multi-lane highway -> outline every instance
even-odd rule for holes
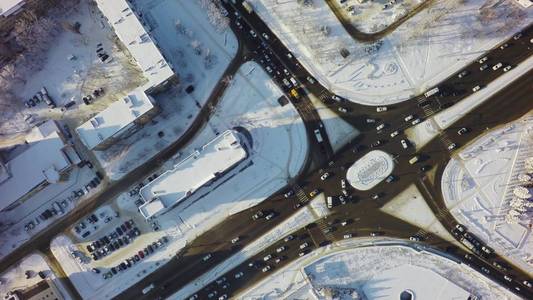
[[[396,164],[394,174],[396,179],[391,183],[383,182],[369,192],[350,191],[351,197],[348,204],[334,208],[328,220],[321,220],[297,235],[310,244],[308,251],[323,244],[343,238],[345,234],[366,235],[373,233],[404,238],[415,236],[444,251],[453,251],[463,260],[465,253],[441,239],[380,212],[378,208],[410,184],[426,188],[428,201],[435,213],[450,231],[456,223],[443,205],[438,182],[429,186],[426,174],[424,170],[434,168],[439,174],[453,151],[448,150],[449,143],[453,142],[461,146],[477,136],[482,127],[469,125],[470,134],[456,137],[456,126],[447,130],[418,152],[412,146],[406,151],[398,141],[405,138],[403,130],[413,125],[412,121],[418,119],[422,120],[474,93],[473,88],[478,85],[482,87],[501,75],[504,71],[481,70],[479,62],[474,62],[461,70],[466,75],[459,78],[456,73],[439,85],[439,93],[427,98],[422,95],[396,105],[389,106],[387,111],[378,113],[375,108],[337,99],[318,83],[310,80],[310,75],[259,18],[254,14],[249,14],[237,5],[227,5],[235,32],[252,46],[254,57],[285,91],[304,116],[300,98],[291,97],[286,82],[292,77],[298,81],[300,94],[307,92],[315,94],[334,111],[339,111],[339,107],[347,108],[347,113],[339,113],[341,117],[361,130],[362,134],[327,162],[333,161],[333,165],[321,164],[322,168],[299,180],[287,189],[302,190],[305,195],[317,188],[329,195],[340,195],[340,179],[344,177],[346,168],[371,149],[371,145],[380,139],[381,144],[379,148],[394,155]],[[150,299],[157,296],[166,297],[228,257],[290,215],[308,200],[295,197],[286,200],[280,195],[275,195],[258,206],[230,218],[198,239],[179,256],[170,271],[162,270],[148,277],[119,297],[124,299],[134,296]],[[523,78],[518,81],[461,120],[466,123],[483,124],[483,129],[515,118],[531,108],[527,88],[530,81]],[[487,54],[487,62],[492,65],[498,62],[514,67],[530,55],[531,27],[525,30],[521,39],[509,41],[507,47],[498,47]],[[234,274],[250,273],[249,266],[242,265],[225,275],[232,287],[218,291],[215,283],[200,291],[201,299],[217,290],[219,296],[224,293],[231,295],[271,272],[261,272],[262,268],[252,268],[252,274],[234,279]],[[504,99],[510,96],[520,98],[520,105],[508,110],[508,115],[493,116]],[[250,224],[251,216],[259,210],[278,212],[278,217],[269,221],[263,219]],[[274,269],[288,262],[301,252],[290,242],[281,262],[270,267]],[[518,280],[511,284],[521,286],[520,291],[510,284],[501,280],[503,273],[494,270],[494,279],[506,285],[516,293],[530,293]],[[493,269],[485,258],[473,258],[466,263]],[[409,165],[408,160],[416,153],[423,153],[423,164]],[[139,292],[142,288],[153,281],[158,287],[143,297]],[[250,261],[261,261],[261,255],[266,255],[284,242],[280,241]],[[522,279],[528,276],[515,269],[506,272]],[[231,244],[230,239],[237,236],[242,237],[238,245]],[[325,171],[333,175],[325,181],[319,179]],[[321,128],[316,114],[306,120],[318,120],[313,125]],[[201,259],[208,253],[214,255],[207,263]],[[374,126],[383,123],[387,125],[383,130],[377,131]],[[399,131],[397,137],[391,138],[390,132]],[[412,114],[414,118],[408,122],[403,119]],[[312,108],[311,104],[305,100],[305,106]],[[338,225],[347,220],[348,226]],[[484,113],[485,109],[491,110],[492,114]],[[376,195],[380,196],[376,201],[371,197]],[[485,118],[474,118],[480,114]],[[515,88],[523,93],[516,94]],[[493,260],[503,260],[494,256]],[[371,124],[366,119],[373,119]]]

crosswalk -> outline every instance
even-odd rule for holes
[[[330,100],[330,97],[328,92],[327,91],[323,91],[318,97],[322,102],[326,102]]]
[[[447,147],[453,143],[452,139],[450,138],[446,132],[442,132],[439,136],[439,138],[442,142],[445,147]]]
[[[296,198],[298,199],[300,203],[305,203],[309,201],[311,201],[310,200],[307,195],[304,191],[298,184],[294,184],[293,186],[293,190],[295,191]]]

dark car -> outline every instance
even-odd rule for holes
[[[113,246],[116,248],[114,249],[119,249],[120,247],[119,243],[116,241],[113,243]]]
[[[124,246],[124,243],[122,239],[118,239],[117,241],[120,247]]]
[[[120,227],[123,232],[126,232],[127,231],[127,227],[123,224],[122,223],[121,227]]]
[[[141,259],[139,255],[135,254],[137,255],[134,255],[134,260],[137,261],[135,262],[140,261],[140,259]]]
[[[89,236],[90,235],[90,231],[85,231],[87,232],[83,233],[82,238],[85,238]]]
[[[126,245],[129,244],[129,238],[126,236],[125,235],[122,239],[122,240]]]
[[[121,228],[119,227],[117,227],[116,230],[117,234],[121,236],[123,235],[123,232]]]
[[[115,267],[113,267],[112,266],[111,271],[113,274],[117,274],[117,271]]]
[[[127,229],[131,229],[132,227],[131,223],[128,221],[123,224],[125,225]]]

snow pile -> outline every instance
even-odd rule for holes
[[[520,193],[520,188],[529,185],[518,179],[527,173],[525,160],[533,156],[533,115],[529,114],[524,117],[501,128],[489,132],[461,151],[458,157],[452,159],[445,168],[442,179],[443,196],[447,207],[457,220],[464,225],[484,242],[494,248],[497,253],[507,258],[515,265],[520,267],[529,274],[533,274],[533,237],[531,233],[531,209],[519,198],[528,197],[527,193]]]
[[[441,81],[464,66],[483,52],[494,46],[533,20],[533,10],[525,10],[509,1],[489,2],[482,0],[464,1],[460,0],[436,1],[410,18],[383,39],[370,43],[362,43],[353,39],[344,29],[325,1],[314,1],[312,6],[299,6],[300,1],[250,0],[255,10],[289,49],[293,50],[295,55],[310,72],[328,89],[355,102],[370,105],[381,105],[401,102],[423,91]]]

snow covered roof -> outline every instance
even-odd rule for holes
[[[6,17],[19,11],[25,3],[25,0],[1,0],[0,3],[0,16]]]
[[[228,170],[247,157],[246,151],[241,144],[239,139],[234,131],[228,130],[218,136],[191,155],[180,162],[171,170],[167,171],[140,190],[140,194],[146,203],[139,208],[144,217],[148,218],[162,212],[163,209],[173,206],[188,197],[198,189],[216,178],[219,174]],[[162,202],[154,205],[151,203],[156,202]],[[158,211],[154,208],[160,208]]]
[[[359,190],[365,191],[372,188],[391,174],[394,166],[392,158],[388,153],[380,150],[375,150],[366,154],[358,160],[348,169],[346,177],[351,186]]]
[[[149,86],[156,86],[164,82],[174,75],[173,71],[150,36],[141,23],[126,0],[96,0],[98,7],[114,29],[118,37],[127,48],[142,70],[149,81]]]
[[[154,106],[149,95],[146,94],[143,87],[136,89],[131,93],[119,101],[114,102],[101,112],[83,124],[79,126],[76,130],[82,141],[89,149],[92,149],[108,138],[113,136],[121,130],[129,125],[139,117],[151,110]]]
[[[46,135],[39,140],[36,137],[43,133],[42,128],[34,128],[32,134],[33,138],[28,149],[6,163],[10,178],[0,183],[0,211],[8,206],[45,181],[54,182],[59,179],[59,173],[72,164],[62,150],[66,146],[59,135],[59,129],[52,120],[51,120],[38,127],[49,128],[53,128],[55,125],[56,131],[46,131]]]
[[[470,293],[435,272],[431,270],[413,265],[403,265],[378,273],[363,286],[363,290],[368,299],[400,299],[400,295],[407,290],[414,295],[413,299],[469,299]]]

